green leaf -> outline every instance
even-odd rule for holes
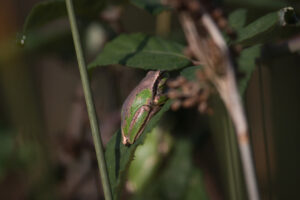
[[[187,184],[189,181],[189,176],[193,168],[192,157],[192,146],[190,142],[188,141],[183,140],[179,140],[176,144],[175,153],[174,151],[174,156],[169,160],[167,168],[164,174],[162,175],[161,180],[161,185],[163,188],[166,198],[164,199],[184,199],[182,198],[187,188]]]
[[[180,75],[185,77],[187,80],[191,81],[195,81],[197,79],[196,75],[196,71],[199,70],[203,69],[203,67],[201,66],[190,66],[192,67],[187,67],[180,72]]]
[[[266,10],[274,10],[279,9],[285,6],[288,6],[287,2],[284,0],[275,0],[277,1],[271,0],[242,0],[244,1],[238,0],[226,0],[222,3],[224,3],[224,5],[228,5],[236,7],[245,7],[257,10],[257,9]]]
[[[234,43],[243,44],[241,45],[248,46],[263,43],[264,43],[273,38],[277,36],[281,32],[280,29],[287,26],[288,25],[295,25],[298,23],[298,19],[297,19],[293,8],[289,7],[288,8],[284,8],[280,10],[277,12],[273,12],[266,15],[258,19],[242,29],[241,28],[238,32],[238,37],[236,41],[234,41]]]
[[[34,31],[27,34],[26,43],[24,47],[24,51],[27,53],[42,54],[48,53],[52,53],[60,55],[64,57],[64,58],[68,57],[73,58],[74,56],[73,51],[74,47],[71,32],[68,30],[59,31],[55,30],[56,31],[52,31],[44,33],[38,33]]]
[[[129,146],[122,145],[122,136],[120,130],[113,136],[107,145],[105,154],[110,182],[112,188],[112,192],[114,196],[114,199],[118,199],[121,189],[126,177],[125,176],[130,163],[132,161],[134,153],[138,145],[143,144],[146,134],[150,132],[158,122],[161,118],[164,113],[170,108],[171,102],[170,99],[157,114],[151,119],[143,132],[139,138],[135,142],[135,143]]]
[[[135,152],[134,159],[131,163],[128,172],[128,183],[131,187],[131,191],[135,193],[141,192],[145,189],[147,190],[147,186],[153,179],[156,174],[160,172],[160,167],[166,155],[172,147],[172,138],[169,133],[169,132],[159,127],[155,127],[147,136],[144,142],[144,144],[139,146]],[[167,150],[162,153],[160,149],[162,143]]]
[[[151,199],[162,200],[169,199],[176,200],[187,199],[191,200],[196,199],[208,199],[205,189],[202,175],[199,169],[195,167],[192,157],[192,153],[193,145],[192,140],[178,139],[171,154],[166,163],[164,168],[162,168],[152,182],[148,184],[146,188],[141,192],[134,196],[133,200],[153,200]]]
[[[159,146],[159,141],[161,134],[159,134],[160,132],[159,128],[154,128],[148,135],[144,142],[144,144],[139,146],[135,152],[134,157],[134,159],[130,165],[128,172],[128,180],[129,180],[132,187],[135,191],[141,190],[154,173],[157,165],[158,165],[161,158],[161,155],[158,150]]]
[[[231,13],[230,14],[228,18],[228,22],[231,27],[235,30],[239,30],[245,26],[246,25],[247,17],[247,10],[245,9],[238,9],[236,10]]]
[[[255,69],[256,65],[256,59],[260,57],[261,55],[261,45],[256,45],[252,47],[250,47],[242,51],[237,61],[238,65],[238,71],[243,73],[243,78],[239,79],[238,81],[238,85],[239,91],[241,95],[245,95],[244,94],[247,88],[249,80],[250,80],[252,74]]]
[[[182,54],[184,46],[180,44],[157,37],[153,36],[148,36],[144,34],[139,33],[137,34],[122,34],[112,41],[108,43],[98,57],[89,65],[89,69],[92,69],[98,66],[102,66],[114,64],[119,64],[131,67],[144,69],[161,70],[173,70],[181,68],[186,66],[191,63],[189,59]]]
[[[204,179],[202,174],[201,171],[195,168],[192,172],[189,179],[187,191],[184,193],[186,193],[185,200],[200,200],[198,199],[204,200],[209,199],[206,193],[205,188]]]
[[[64,0],[48,0],[37,3],[33,8],[32,8],[25,21],[24,27],[23,28],[23,32],[26,33],[32,30],[40,27],[50,22],[63,17],[67,16],[66,6]],[[104,3],[106,3],[102,0],[74,0],[74,5],[75,11],[77,15],[89,17],[93,17],[104,7]]]
[[[6,174],[6,171],[11,167],[9,164],[11,159],[14,152],[13,150],[14,144],[13,134],[8,130],[2,129],[2,127],[0,127],[0,146],[1,144],[0,153],[0,182]]]
[[[161,3],[161,0],[131,0],[131,3],[140,8],[145,10],[154,15],[156,15],[162,12],[163,11],[172,9],[170,7]]]

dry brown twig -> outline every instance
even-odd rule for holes
[[[184,31],[189,46],[195,58],[203,63],[206,76],[215,87],[220,95],[232,119],[237,135],[239,145],[241,160],[243,165],[243,169],[246,181],[247,189],[250,200],[257,200],[259,197],[255,172],[248,136],[248,127],[241,99],[238,91],[234,74],[233,65],[231,61],[228,48],[221,34],[216,25],[208,13],[204,9],[198,1],[192,0],[187,0],[176,4],[179,12],[179,19]],[[197,8],[199,13],[195,16],[195,7]]]

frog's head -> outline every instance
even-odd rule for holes
[[[166,88],[167,79],[169,78],[169,74],[166,72],[161,72],[159,79],[157,81],[155,88],[155,93],[154,97],[153,102],[155,105],[161,105],[165,103],[167,99],[167,97],[165,93],[167,86]]]

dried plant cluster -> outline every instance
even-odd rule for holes
[[[212,87],[207,80],[205,76],[203,71],[197,69],[196,74],[197,80],[193,81],[188,81],[184,76],[180,76],[173,80],[169,80],[167,84],[169,88],[167,96],[174,101],[171,107],[174,111],[178,110],[181,107],[186,108],[197,107],[199,112],[204,114],[212,114],[213,110],[208,105],[208,100],[210,95],[213,91]]]
[[[192,81],[188,81],[184,76],[180,76],[173,80],[169,80],[168,83],[169,90],[168,91],[168,97],[174,100],[171,108],[175,111],[181,107],[186,108],[197,107],[198,111],[203,114],[208,114],[212,115],[213,111],[208,102],[209,98],[212,93],[216,93],[205,71],[206,70],[195,70],[196,80]],[[168,1],[164,2],[167,3],[178,10],[178,11],[187,10],[192,14],[194,18],[200,19],[203,11],[202,6],[208,11],[211,17],[220,30],[225,33],[228,37],[232,39],[236,38],[236,32],[229,26],[228,22],[227,17],[222,9],[218,7],[214,7],[210,2],[202,2],[201,6],[198,1],[194,0],[190,0],[184,1],[177,0],[175,1]],[[205,61],[198,60],[194,53],[195,53],[189,45],[184,51],[184,54],[192,60],[193,60],[195,65],[199,64],[202,65]],[[222,61],[218,60],[223,56],[219,55],[215,56],[211,54],[211,58],[216,57],[219,59],[215,59],[219,63],[212,63],[213,66],[219,68],[216,70],[219,75],[225,74],[226,70],[218,67]],[[232,45],[229,50],[233,56],[237,57],[243,48],[239,45]],[[207,50],[207,53],[211,52],[215,53],[219,52],[213,40],[207,40],[209,48],[214,50]],[[213,59],[209,59],[212,61]]]

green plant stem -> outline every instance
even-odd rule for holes
[[[77,58],[79,67],[80,74],[82,82],[84,94],[86,102],[88,114],[90,122],[91,130],[97,158],[101,180],[103,188],[104,194],[106,200],[111,200],[112,196],[110,184],[108,176],[103,147],[101,139],[95,107],[91,91],[91,88],[87,71],[82,50],[75,16],[74,11],[72,0],[66,0],[66,5],[72,33]]]

